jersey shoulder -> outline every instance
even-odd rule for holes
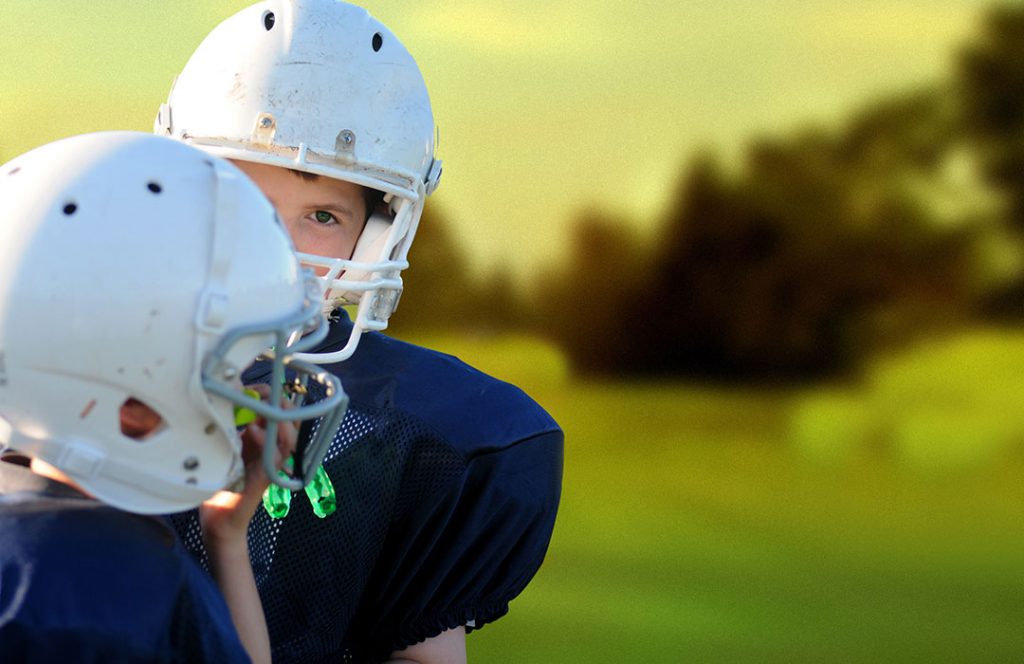
[[[540,436],[561,435],[561,428],[544,409],[520,388],[482,372],[451,355],[405,342],[377,333],[366,333],[354,357],[331,368],[341,379],[353,405],[395,409],[418,420],[438,433],[454,448],[469,456],[497,451]]]
[[[12,586],[0,589],[0,599],[9,589],[18,606],[11,620],[0,626],[0,649],[7,653],[30,649],[37,661],[155,661],[159,653],[179,653],[189,661],[247,662],[225,604],[214,584],[183,549],[170,526],[161,519],[122,512],[31,475],[0,462],[0,578],[12,581]]]

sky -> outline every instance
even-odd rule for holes
[[[567,255],[570,224],[586,209],[620,216],[641,234],[655,229],[678,179],[695,150],[709,149],[727,159],[739,155],[747,138],[757,135],[784,135],[808,123],[832,125],[876,98],[942,79],[951,72],[956,48],[978,32],[982,10],[992,3],[968,0],[651,0],[644,2],[529,0],[378,0],[362,4],[396,34],[417,59],[430,91],[439,133],[438,155],[445,163],[441,185],[430,204],[440,207],[475,268],[485,271],[503,262],[522,278]],[[4,161],[39,144],[75,133],[109,129],[151,130],[152,119],[176,75],[205,34],[221,20],[250,3],[246,0],[103,0],[4,0],[0,36],[0,160]]]

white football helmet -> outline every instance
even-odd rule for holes
[[[292,169],[343,180],[384,192],[388,213],[371,216],[350,258],[300,254],[300,260],[320,272],[328,312],[341,304],[359,304],[351,337],[344,349],[334,353],[298,356],[321,364],[351,357],[363,330],[383,330],[398,303],[408,251],[414,237],[426,197],[438,186],[442,163],[434,158],[434,123],[426,85],[412,56],[390,31],[361,8],[335,0],[269,0],[242,10],[216,27],[199,46],[175,82],[155,121],[155,132],[192,144],[219,156]]]
[[[348,402],[338,380],[320,369],[271,351],[274,376],[269,404],[243,392],[237,376],[270,345],[283,350],[290,336],[304,334],[310,343],[326,334],[315,278],[298,264],[290,241],[272,207],[255,185],[233,165],[177,142],[138,132],[103,132],[64,139],[32,150],[0,167],[0,445],[40,458],[61,470],[96,497],[119,508],[140,513],[168,513],[190,508],[237,481],[243,469],[235,415],[242,406],[267,418],[267,441],[275,441],[277,423],[324,416],[325,434],[296,453],[295,475],[280,479],[273,466],[274,444],[265,445],[264,464],[274,481],[293,488],[312,478]],[[287,363],[290,379],[320,382],[329,396],[320,403],[288,409],[280,407]],[[139,401],[160,415],[156,423],[145,430],[125,430],[121,412]]]

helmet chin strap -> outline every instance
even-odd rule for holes
[[[368,219],[353,251],[351,261],[357,264],[370,264],[378,262],[388,242],[388,236],[393,222],[389,217],[376,213]],[[361,300],[363,293],[359,291],[337,289],[328,286],[328,298],[335,301],[339,298],[354,304]],[[368,281],[373,271],[360,269],[354,266],[348,269],[343,273],[346,280],[359,281]]]

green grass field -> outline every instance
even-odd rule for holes
[[[1012,662],[1024,660],[1024,412],[1017,376],[1024,365],[1024,334],[981,332],[916,349],[878,363],[861,385],[789,390],[730,390],[695,384],[601,384],[573,382],[555,352],[527,341],[434,339],[426,341],[523,386],[563,423],[567,437],[563,502],[548,558],[532,585],[513,603],[509,616],[469,636],[470,661],[489,663],[642,662]],[[936,463],[928,462],[928,440],[935,440]]]

